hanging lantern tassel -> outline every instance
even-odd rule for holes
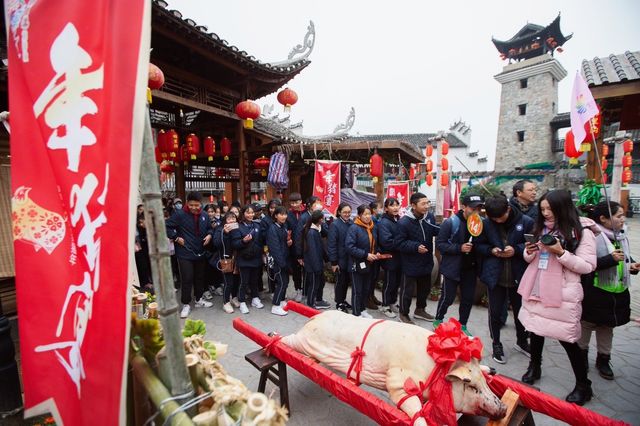
[[[570,158],[569,159],[568,163],[571,165],[577,165],[579,163],[578,158],[572,158],[574,157]]]
[[[587,152],[591,151],[591,142],[585,142],[582,142],[580,146],[580,152]]]

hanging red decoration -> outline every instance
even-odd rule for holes
[[[584,127],[586,135],[584,142],[592,142],[596,141],[600,134],[601,128],[601,116],[599,112],[598,114],[584,124]]]
[[[165,160],[161,162],[160,166],[160,170],[161,172],[169,174],[174,173],[175,169],[173,165],[167,160]]]
[[[441,151],[442,155],[448,155],[449,149],[449,145],[447,141],[443,141],[441,144]]]
[[[191,161],[192,160],[196,160],[198,155],[200,151],[200,144],[198,136],[193,133],[192,133],[187,136],[186,140],[187,150],[190,156]]]
[[[429,143],[426,147],[426,157],[431,157],[433,154],[433,146],[430,144]]]
[[[609,152],[609,146],[607,144],[603,144],[601,149],[603,157],[604,156],[608,156]]]
[[[429,172],[426,176],[426,183],[430,188],[433,184],[433,175],[430,173]]]
[[[383,158],[378,154],[376,150],[370,159],[370,174],[374,183],[377,183],[379,178],[383,178]]]
[[[602,158],[601,161],[601,169],[605,172],[608,166],[608,162],[606,158]]]
[[[449,168],[449,163],[447,158],[445,157],[444,156],[441,160],[441,167],[442,171],[447,171]]]
[[[253,164],[255,169],[260,170],[262,176],[266,176],[270,163],[270,159],[263,156],[261,157],[256,159]]]
[[[164,84],[165,80],[164,75],[161,69],[157,66],[155,64],[149,63],[148,78],[148,87],[153,90],[160,89]]]
[[[633,143],[631,139],[628,139],[623,142],[623,149],[624,153],[631,153],[633,150]]]
[[[426,162],[426,169],[427,173],[429,173],[433,171],[433,161],[429,159]]]
[[[176,159],[180,148],[180,145],[178,133],[173,129],[170,129],[167,133],[167,151],[171,154],[168,156],[172,159]]]
[[[608,181],[608,175],[607,173],[603,173],[602,179],[602,183],[606,184]]]
[[[630,153],[626,153],[623,157],[622,159],[622,163],[623,167],[631,167],[633,162],[633,160]]]
[[[571,130],[569,130],[566,135],[565,138],[564,151],[565,155],[569,158],[569,164],[578,164],[578,158],[581,154],[575,147],[575,139],[573,134]]]
[[[253,120],[257,119],[260,115],[261,110],[258,104],[249,100],[246,100],[237,104],[235,111],[240,118],[244,120],[244,128],[250,129],[253,128]]]
[[[442,173],[440,176],[440,185],[443,187],[447,187],[449,184],[449,177],[448,173]]]
[[[160,164],[163,160],[162,154],[159,147],[157,146],[156,145],[154,152],[155,150],[155,159],[158,164]]]
[[[203,144],[203,150],[205,154],[208,158],[208,161],[212,161],[215,154],[215,142],[213,138],[209,136],[208,136],[204,139]]]
[[[626,185],[630,183],[632,179],[632,173],[631,169],[627,168],[626,167],[623,171],[622,176],[622,183]]]
[[[220,142],[220,147],[221,153],[224,158],[224,160],[229,160],[229,156],[230,156],[232,151],[231,142],[228,138],[224,137],[223,137]]]
[[[157,133],[157,146],[160,152],[163,159],[167,158],[170,151],[169,152],[168,141],[168,135],[164,130],[160,129]]]
[[[288,88],[286,88],[278,93],[277,98],[278,102],[284,106],[284,111],[286,112],[290,111],[292,105],[294,105],[298,100],[298,96],[296,92]]]
[[[415,176],[416,172],[415,165],[413,164],[411,164],[409,171],[409,180],[413,181],[414,179],[415,181]]]

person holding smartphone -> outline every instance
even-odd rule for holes
[[[216,270],[220,268],[219,264],[221,260],[228,260],[233,258],[233,253],[231,235],[233,230],[238,229],[237,219],[234,213],[228,212],[223,217],[220,224],[214,231],[213,244],[218,250],[215,262]],[[223,311],[230,314],[234,312],[232,304],[232,296],[235,290],[237,296],[237,290],[234,285],[235,280],[233,271],[222,273],[223,281]]]
[[[531,218],[512,208],[505,196],[495,196],[486,199],[485,204],[486,215],[489,220],[485,222],[485,240],[478,242],[478,251],[484,257],[479,278],[488,286],[488,320],[490,333],[493,343],[493,360],[498,363],[506,364],[506,357],[501,339],[501,315],[509,302],[512,308],[516,330],[516,342],[514,346],[515,350],[529,357],[530,351],[527,332],[519,319],[519,313],[521,306],[521,297],[517,292],[519,283],[528,265],[523,258],[526,239],[534,243],[535,237],[531,233],[535,223]]]

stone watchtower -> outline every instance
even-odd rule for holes
[[[567,72],[553,56],[555,51],[562,52],[561,46],[573,35],[564,36],[560,30],[560,15],[547,27],[527,23],[514,37],[507,41],[492,40],[503,60],[508,60],[508,64],[494,78],[502,85],[495,162],[495,170],[507,172],[529,164],[549,161],[553,161],[552,144],[553,134],[550,122],[557,113],[558,91],[558,82],[566,76]]]

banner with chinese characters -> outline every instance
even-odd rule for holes
[[[403,216],[409,208],[410,191],[409,186],[409,182],[407,181],[405,182],[400,182],[388,183],[387,189],[387,193],[386,198],[394,198],[398,200],[400,207],[400,216]]]
[[[58,424],[77,425],[102,425],[125,424],[125,401],[130,312],[128,289],[130,256],[134,246],[134,218],[143,131],[150,46],[150,1],[98,0],[35,0],[27,2],[8,1],[4,3],[8,34],[9,89],[11,133],[12,211],[21,356],[26,417],[50,412]]]
[[[341,167],[339,161],[332,161],[316,160],[315,165],[314,184],[313,195],[319,197],[323,204],[324,209],[331,214],[335,214],[340,203],[340,185]]]

